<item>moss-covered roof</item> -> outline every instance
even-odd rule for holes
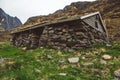
[[[28,30],[32,29],[30,30],[40,27],[47,26],[55,24],[59,24],[72,21],[85,19],[95,15],[97,15],[95,14],[99,15],[99,12],[97,12],[83,16],[77,15],[69,17],[66,17],[56,18],[53,20],[52,21],[48,20],[42,21],[38,23],[30,24],[24,25],[20,27],[16,28],[13,30],[11,30],[11,34],[17,33]],[[101,17],[101,16],[100,15],[100,17]],[[92,27],[92,26],[91,25],[91,27]],[[104,26],[103,25],[103,27],[104,27]]]
[[[48,26],[52,24],[57,24],[71,21],[78,20],[80,19],[80,16],[76,15],[78,16],[73,16],[69,18],[63,19],[64,18],[54,20],[52,21],[46,21],[38,23],[25,25],[19,27],[14,29],[15,30],[11,30],[11,33],[16,33],[28,30],[38,28],[39,27]]]

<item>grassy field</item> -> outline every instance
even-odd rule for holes
[[[95,45],[93,49],[87,50],[72,51],[70,52],[62,50],[57,50],[38,48],[39,49],[24,51],[26,50],[19,49],[10,45],[6,43],[1,43],[0,46],[0,80],[113,80],[114,78],[114,72],[115,70],[120,68],[120,43],[111,43],[112,46],[111,47],[107,47],[104,45]],[[72,58],[73,57],[77,57],[79,58],[79,62],[75,63],[70,63],[68,60],[68,58]],[[112,58],[108,60],[104,60],[102,57],[106,54],[107,54],[111,56]],[[5,60],[3,62],[3,59],[7,59]]]

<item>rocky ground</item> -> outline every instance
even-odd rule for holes
[[[112,79],[120,80],[118,79],[120,76],[120,54],[120,43],[112,43],[104,45],[95,45],[94,48],[87,50],[81,50],[75,51],[71,50],[67,51],[63,50],[55,50],[47,48],[45,48],[43,49],[42,47],[35,50],[26,50],[26,48],[19,49],[12,46],[7,43],[0,43],[0,80],[114,80]]]

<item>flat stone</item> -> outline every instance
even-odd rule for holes
[[[67,41],[71,42],[69,41],[72,41],[72,38],[69,39]]]
[[[65,29],[61,30],[64,32],[67,32],[67,30]]]
[[[111,47],[113,45],[110,44],[106,44],[107,47]]]
[[[85,56],[82,56],[82,59],[86,59]]]
[[[112,59],[112,56],[106,54],[101,57],[105,60],[109,60]]]
[[[68,58],[68,61],[71,63],[78,63],[79,61],[79,57],[74,57],[72,58]]]
[[[80,41],[80,42],[82,45],[88,43],[86,40],[82,40],[84,41]]]
[[[62,30],[62,28],[57,28],[57,30]]]
[[[63,33],[64,32],[59,32],[57,33],[62,35]]]
[[[54,30],[50,30],[49,33],[54,33]]]
[[[76,32],[76,35],[84,35],[84,33],[82,32]]]
[[[40,73],[42,72],[38,69],[35,69],[35,72]]]
[[[100,48],[101,53],[102,52],[106,52],[106,49],[104,48]]]
[[[47,55],[47,57],[50,61],[53,57],[51,55]]]
[[[51,30],[54,28],[50,27],[47,29]]]
[[[75,50],[69,48],[67,49],[68,51],[73,53],[74,51]]]
[[[54,38],[52,39],[59,38],[59,36],[57,35],[55,35],[51,37]]]
[[[62,69],[64,69],[68,68],[68,65],[67,64],[62,64],[64,65],[60,65],[61,70]]]
[[[25,51],[27,50],[27,47],[23,47],[22,50]]]
[[[68,75],[66,74],[68,73],[59,73],[59,75],[64,76]]]
[[[70,29],[68,30],[72,32],[73,30],[74,29]]]
[[[62,55],[62,52],[60,51],[57,52],[58,55]]]
[[[100,60],[100,61],[101,64],[105,64],[106,66],[107,63],[108,62],[104,60]]]
[[[79,56],[80,58],[81,54],[79,51],[77,54],[76,52],[77,56]]]
[[[62,59],[57,62],[61,63],[64,63],[65,61],[65,59]]]

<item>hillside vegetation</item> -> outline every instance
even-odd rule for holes
[[[94,48],[93,48],[89,50],[71,51],[58,50],[54,50],[45,48],[39,48],[35,50],[31,50],[19,49],[10,45],[7,43],[0,43],[0,80],[113,80],[114,78],[114,71],[119,68],[120,64],[120,43],[113,43],[109,44],[112,45],[107,47],[104,45],[95,45]],[[73,62],[69,60],[72,58],[74,58]],[[78,61],[74,60],[77,59]],[[104,56],[107,55],[107,57]]]

